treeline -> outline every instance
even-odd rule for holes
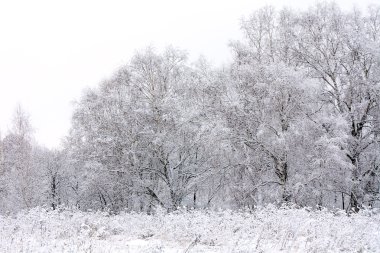
[[[151,48],[137,52],[127,65],[120,68],[110,79],[103,82],[96,88],[87,90],[75,105],[71,129],[61,151],[48,150],[33,144],[30,126],[24,111],[17,109],[12,131],[0,140],[1,174],[0,205],[1,211],[14,211],[39,205],[49,205],[54,208],[61,204],[87,209],[107,209],[151,212],[157,205],[171,211],[179,206],[199,208],[210,207],[249,208],[268,203],[292,203],[302,206],[316,206],[357,211],[361,208],[379,206],[380,200],[380,6],[370,6],[364,14],[357,10],[342,12],[334,3],[321,3],[299,13],[286,8],[277,12],[270,6],[255,11],[240,24],[246,39],[230,43],[233,56],[232,64],[217,69],[202,58],[195,62],[188,63],[186,52],[170,47],[160,53]]]

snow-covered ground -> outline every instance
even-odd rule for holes
[[[366,211],[347,217],[344,212],[312,211],[305,209],[277,208],[270,206],[253,212],[211,211],[178,211],[168,214],[161,212],[155,215],[137,214],[127,214],[111,215],[101,212],[85,212],[65,210],[55,211],[47,211],[41,208],[37,208],[28,212],[20,213],[15,217],[0,217],[0,252],[132,252],[234,252],[380,252],[380,211]]]

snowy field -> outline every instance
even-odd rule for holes
[[[103,212],[86,213],[78,211],[61,210],[57,211],[49,211],[39,208],[19,214],[15,217],[0,217],[0,252],[134,252],[182,252],[318,252],[380,252],[380,211],[366,211],[347,217],[344,212],[312,211],[304,209],[275,208],[270,206],[253,212],[207,211],[178,211],[168,214],[161,212],[155,215],[131,214],[110,215]]]

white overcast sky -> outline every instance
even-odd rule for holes
[[[151,45],[161,49],[170,44],[188,51],[192,61],[202,54],[217,65],[227,62],[231,56],[227,44],[232,39],[238,39],[240,35],[239,22],[242,16],[246,16],[253,10],[267,4],[273,5],[278,9],[285,5],[302,10],[315,2],[311,0],[294,0],[290,1],[270,0],[186,0],[145,0],[125,1],[106,0],[102,1],[90,0],[27,0],[23,1],[13,0],[0,0],[0,127],[3,137],[10,127],[10,120],[17,104],[21,104],[29,113],[35,130],[35,137],[38,142],[49,147],[57,147],[62,137],[66,135],[70,126],[70,119],[72,111],[72,101],[78,98],[85,87],[94,86],[112,74],[118,67],[127,62],[136,50]],[[353,5],[365,9],[368,4],[375,3],[380,4],[380,0],[338,0],[337,2],[343,9],[351,9]]]

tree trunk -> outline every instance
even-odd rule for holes
[[[285,156],[284,156],[279,159],[277,157],[273,157],[275,164],[275,172],[277,176],[282,187],[282,201],[285,202],[289,202],[291,197],[291,195],[288,191],[286,186],[287,182],[288,174],[288,164]]]

